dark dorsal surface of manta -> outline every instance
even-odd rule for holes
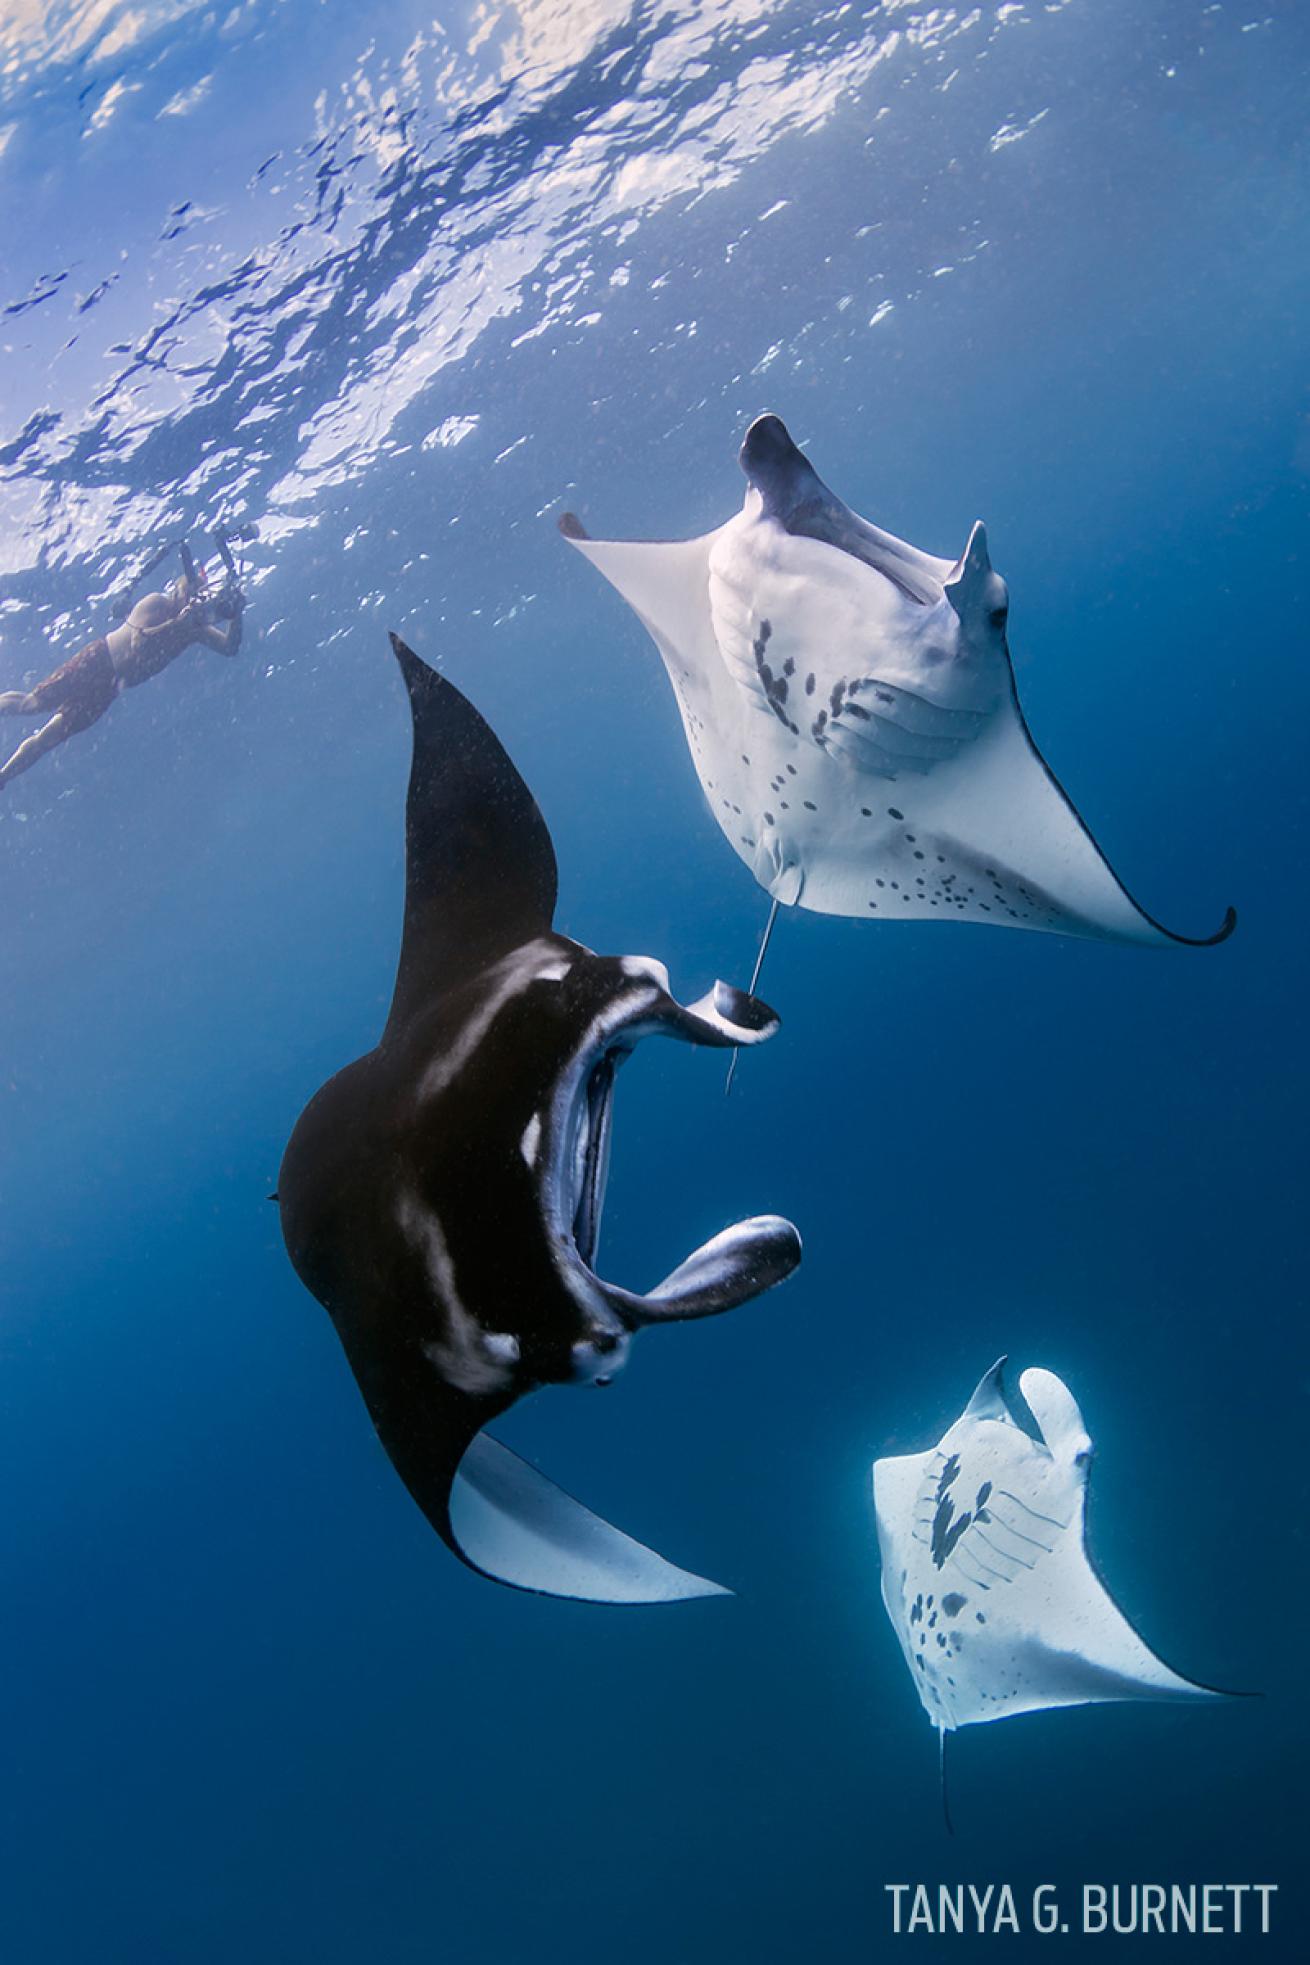
[[[1130,1700],[1212,1701],[1226,1696],[1178,1675],[1149,1649],[1120,1612],[1092,1567],[1085,1545],[1085,1502],[1094,1447],[1070,1389],[1051,1371],[1029,1367],[1019,1378],[1021,1426],[1005,1389],[1003,1358],[981,1380],[965,1410],[929,1452],[879,1460],[873,1467],[873,1493],[881,1558],[883,1600],[926,1714],[941,1733],[1047,1708]]]
[[[527,1392],[548,1384],[609,1383],[639,1328],[731,1309],[785,1278],[799,1261],[799,1238],[790,1223],[768,1215],[725,1229],[646,1296],[603,1280],[594,1269],[606,1174],[615,1070],[642,1038],[656,1034],[720,1048],[760,1042],[778,1023],[766,1005],[722,983],[690,1007],[672,997],[663,965],[650,957],[599,957],[553,930],[557,870],[551,840],[535,801],[491,730],[456,688],[392,637],[413,717],[413,757],[407,804],[405,921],[393,1003],[378,1047],[334,1076],[309,1103],[290,1138],[277,1185],[283,1231],[295,1270],[331,1315],[384,1448],[430,1522],[469,1566],[520,1588],[599,1601],[648,1602],[719,1593],[595,1516],[481,1430]]]
[[[633,607],[658,647],[674,687],[691,751],[710,808],[731,845],[776,903],[875,920],[956,920],[1155,945],[1190,941],[1162,927],[1129,896],[1035,746],[1019,703],[1007,641],[1008,589],[990,564],[984,528],[976,523],[959,560],[929,556],[861,518],[828,489],[775,414],[752,423],[739,456],[749,485],[743,509],[719,529],[690,541],[655,543],[593,540],[571,513],[560,529]],[[1207,942],[1223,941],[1236,922],[1232,910]]]

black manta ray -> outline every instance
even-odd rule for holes
[[[718,1586],[680,1570],[594,1515],[481,1430],[526,1393],[547,1384],[608,1383],[640,1327],[728,1310],[785,1278],[800,1260],[799,1236],[789,1222],[767,1215],[726,1228],[645,1296],[602,1280],[594,1268],[607,1166],[616,1067],[649,1034],[725,1048],[771,1036],[778,1019],[762,1002],[723,984],[687,1008],[669,994],[667,971],[653,958],[597,956],[552,929],[558,875],[550,835],[532,796],[493,733],[463,695],[392,636],[414,719],[403,937],[393,1003],[378,1047],[330,1079],[301,1114],[285,1154],[277,1189],[287,1250],[300,1277],[331,1315],[383,1445],[415,1500],[451,1548],[475,1570],[520,1588],[603,1602],[649,1602],[720,1593]]]

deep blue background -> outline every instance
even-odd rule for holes
[[[363,18],[296,1],[243,10],[225,41],[201,9],[109,52],[33,30],[0,179],[11,307],[67,281],[5,321],[6,534],[0,687],[41,672],[101,620],[112,579],[169,526],[229,509],[263,519],[249,654],[231,668],[194,655],[4,795],[1,811],[0,1956],[16,1965],[359,1965],[866,1960],[888,1945],[887,1881],[1276,1881],[1279,1959],[1304,1945],[1306,649],[1307,32],[1299,11],[1081,3],[1019,15],[723,7],[688,13],[529,7],[558,61],[531,73],[511,15],[443,82],[469,31],[455,12],[401,86],[421,8]],[[1235,901],[1238,934],[1219,951],[1152,953],[974,929],[784,919],[765,976],[786,1025],[724,1102],[715,1059],[650,1043],[622,1078],[603,1264],[643,1286],[734,1215],[776,1208],[802,1225],[807,1260],[788,1288],[725,1319],[647,1337],[611,1394],[546,1393],[501,1429],[607,1517],[740,1592],[736,1601],[617,1613],[497,1591],[458,1568],[411,1505],[376,1444],[327,1319],[287,1268],[268,1194],[290,1124],[323,1077],[374,1040],[389,993],[399,919],[406,715],[383,631],[401,626],[489,715],[541,800],[562,862],[561,928],[603,951],[659,954],[683,995],[748,974],[765,905],[704,810],[661,668],[639,625],[555,537],[554,510],[575,504],[598,533],[674,537],[722,521],[742,495],[732,454],[749,415],[778,409],[831,483],[873,519],[942,554],[982,515],[1013,596],[1011,643],[1035,734],[1132,891],[1168,924],[1201,934]],[[933,1443],[998,1352],[1066,1375],[1098,1441],[1090,1530],[1097,1564],[1144,1637],[1186,1674],[1266,1695],[1219,1709],[1092,1708],[964,1732],[953,1744],[954,1843],[941,1833],[935,1747],[881,1608],[867,1482],[872,1458]],[[513,296],[417,387],[394,367],[489,293]],[[308,422],[360,404],[378,362],[384,422],[358,414],[334,476],[309,458]],[[352,187],[340,219],[322,217],[323,155]],[[204,250],[165,221],[188,198],[207,208]],[[205,445],[233,441],[237,464],[191,479]],[[206,73],[210,90],[188,114],[158,112]],[[460,442],[420,442],[458,415],[481,419]],[[135,86],[96,128],[89,122],[115,77]]]

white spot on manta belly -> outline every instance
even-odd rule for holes
[[[446,1383],[467,1394],[478,1395],[506,1390],[513,1382],[512,1366],[519,1358],[519,1342],[511,1334],[486,1332],[460,1299],[455,1270],[438,1216],[411,1191],[402,1191],[396,1207],[397,1223],[409,1243],[422,1255],[436,1302],[446,1324],[445,1336],[424,1342],[421,1348]]]
[[[506,1364],[518,1363],[521,1355],[521,1348],[518,1338],[511,1333],[492,1332],[484,1335],[483,1344],[488,1355]]]
[[[572,1375],[575,1382],[587,1382],[606,1386],[625,1363],[631,1340],[629,1334],[622,1331],[615,1319],[609,1318],[607,1323],[618,1343],[603,1349],[593,1341],[584,1339],[576,1342],[571,1346]]]
[[[521,1157],[530,1168],[535,1164],[540,1144],[542,1123],[540,1114],[534,1114],[529,1121],[523,1133],[520,1145]]]
[[[466,1023],[456,1042],[424,1071],[417,1091],[421,1100],[432,1099],[444,1091],[472,1059],[504,1006],[533,982],[562,982],[568,975],[572,965],[569,959],[555,955],[543,961],[543,951],[550,945],[539,939],[523,945],[487,972],[485,982],[486,994],[475,1015]]]

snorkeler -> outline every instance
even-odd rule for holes
[[[150,592],[135,604],[120,625],[90,642],[29,691],[0,691],[0,714],[49,717],[0,767],[0,789],[50,751],[97,722],[121,693],[154,677],[191,646],[203,646],[225,656],[234,656],[241,645],[244,599],[226,542],[218,541],[227,574],[220,584],[212,587],[203,568],[198,568],[185,544],[180,548],[184,573],[163,592]]]

